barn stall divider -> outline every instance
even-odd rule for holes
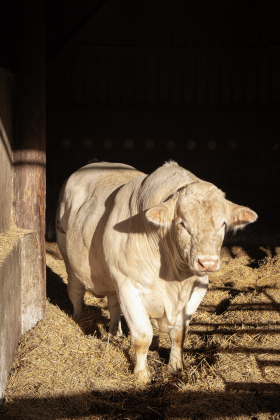
[[[45,318],[46,293],[44,228],[45,220],[45,78],[44,41],[44,1],[36,1],[24,5],[20,2],[15,2],[4,7],[5,25],[1,28],[6,43],[1,51],[1,62],[7,68],[0,68],[0,203],[1,207],[0,216],[0,398],[2,398],[19,338],[23,334],[35,326],[38,321]]]

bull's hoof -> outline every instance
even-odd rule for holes
[[[173,363],[169,362],[168,367],[169,372],[175,374],[179,373],[183,369],[183,365],[181,361],[177,360]]]
[[[83,312],[83,310],[76,313],[73,313],[72,318],[73,316],[74,321],[80,320],[79,319],[81,316]]]
[[[122,342],[124,338],[124,335],[120,336],[117,334],[118,335],[113,335],[110,333],[108,333],[108,337],[106,341],[109,343],[116,344],[116,345]]]
[[[134,372],[137,376],[138,382],[139,380],[142,384],[146,384],[150,382],[151,382],[151,376],[149,370],[144,370],[146,371]]]

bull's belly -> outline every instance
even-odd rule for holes
[[[88,264],[86,258],[80,266],[76,266],[74,270],[76,276],[83,285],[89,290],[97,297],[112,296],[116,296],[116,289],[114,284],[112,280],[105,270],[102,265],[100,261],[98,266],[98,264]]]
[[[85,277],[79,276],[79,279],[84,286],[89,290],[97,297],[111,296],[115,296],[116,294],[116,289],[112,281],[109,280],[103,277],[102,274],[98,275],[98,274],[93,277]]]
[[[72,276],[72,274],[89,290],[97,297],[112,296],[116,295],[116,291],[115,286],[110,276],[105,262],[97,247],[91,249],[87,249],[82,242],[80,237],[74,245],[72,241],[68,241],[64,251],[65,255],[62,254],[66,263],[68,275]],[[59,248],[63,251],[63,246]]]

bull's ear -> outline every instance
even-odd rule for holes
[[[175,204],[173,199],[171,199],[166,202],[160,204],[156,206],[151,208],[146,212],[146,216],[149,221],[158,226],[167,227],[170,225],[173,219],[174,213]]]
[[[227,214],[228,226],[229,230],[236,230],[244,228],[246,225],[254,222],[257,220],[258,216],[254,211],[247,207],[237,205],[227,200],[226,199],[227,205]]]

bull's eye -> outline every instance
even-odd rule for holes
[[[188,234],[189,232],[183,221],[180,221],[179,223],[184,229]]]

